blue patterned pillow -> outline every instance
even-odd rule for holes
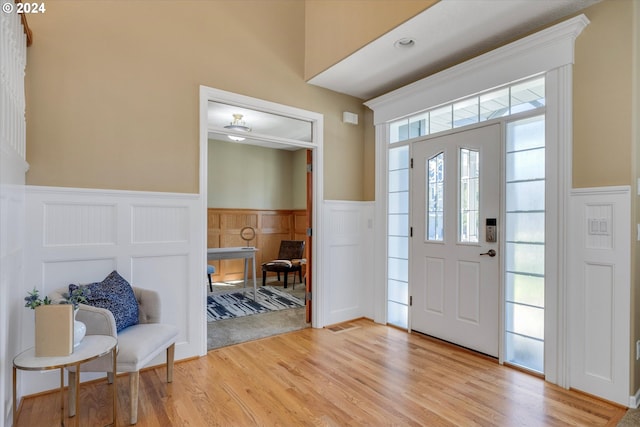
[[[127,327],[138,323],[138,304],[132,288],[129,283],[114,270],[102,282],[98,282],[85,285],[81,285],[69,284],[69,294],[80,286],[89,288],[90,294],[87,298],[87,304],[96,307],[107,309],[113,314],[118,332]]]

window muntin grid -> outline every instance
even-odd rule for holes
[[[426,187],[427,191],[426,200],[427,205],[425,211],[427,213],[425,226],[426,234],[425,239],[428,241],[444,241],[444,182],[445,178],[444,161],[444,152],[440,153],[432,157],[427,160],[427,183]]]
[[[430,135],[442,132],[476,123],[535,109],[545,106],[545,77],[539,77],[478,94],[397,120],[389,123],[390,127],[390,144],[396,143],[421,136]]]
[[[465,148],[461,148],[459,152],[459,192],[460,198],[459,203],[459,208],[458,241],[462,243],[477,243],[479,240],[479,199],[480,195],[479,186],[480,177],[479,164],[479,151]]]

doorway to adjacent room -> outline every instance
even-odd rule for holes
[[[221,207],[245,209],[256,208],[246,201],[247,195],[256,194],[255,187],[265,187],[264,179],[256,179],[262,172],[252,174],[243,156],[238,151],[241,145],[245,153],[255,150],[257,154],[249,155],[259,158],[257,167],[270,169],[261,176],[277,176],[271,186],[282,186],[283,175],[273,169],[292,168],[304,171],[294,178],[298,200],[294,203],[284,201],[284,207],[293,212],[302,212],[301,217],[305,216],[303,229],[296,225],[289,238],[307,240],[305,274],[302,285],[298,283],[294,292],[290,283],[287,291],[305,302],[317,275],[317,263],[311,262],[316,258],[311,256],[319,240],[310,241],[311,227],[319,223],[320,213],[318,199],[322,193],[322,159],[321,152],[322,130],[322,118],[319,114],[213,89],[201,87],[201,194],[203,201],[203,208],[208,211],[211,205],[209,198],[219,190],[223,193],[235,192],[236,202]],[[280,313],[267,313],[222,321],[232,325],[228,328],[218,321],[216,327],[222,340],[226,340],[224,329],[231,330],[232,339],[227,340],[230,344],[240,336],[253,339],[289,328],[299,329],[317,323],[316,301],[310,301],[305,309],[284,310]],[[261,284],[260,264],[272,255],[274,243],[287,236],[272,233],[273,227],[251,243],[252,247],[261,238],[261,244],[266,245],[258,257],[257,269],[259,288]],[[263,201],[257,210],[263,211],[278,207],[280,195],[258,190]],[[226,151],[235,151],[236,158],[229,154],[214,172],[210,170],[212,144],[216,144],[214,150],[224,157]],[[243,246],[238,236],[230,236],[229,241],[217,241],[218,247]],[[266,160],[269,156],[281,159],[274,161],[282,163],[282,158],[294,158],[289,164],[269,164]],[[216,277],[224,285],[233,286],[233,274]],[[212,342],[210,328],[206,327],[207,349],[220,346]],[[271,277],[267,287],[274,285],[276,289],[284,290],[281,282],[273,282]],[[245,225],[268,228],[268,224],[256,221]],[[217,182],[229,183],[230,178],[234,183],[231,189],[230,185],[218,186]],[[203,234],[210,232],[207,224],[203,224]],[[316,173],[316,180],[311,180],[311,172]],[[205,275],[204,289],[209,289]],[[288,311],[302,313],[299,317]],[[314,297],[319,295],[317,288]],[[227,271],[233,273],[233,267]]]

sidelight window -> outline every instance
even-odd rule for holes
[[[545,226],[545,122],[544,115],[507,123],[506,182],[505,276],[505,361],[539,372],[544,372],[544,340]]]
[[[408,311],[408,280],[409,246],[409,146],[405,145],[389,149],[388,202],[388,271],[387,281],[388,297],[387,303],[388,322],[399,327],[407,327]]]

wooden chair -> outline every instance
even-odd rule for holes
[[[288,276],[289,272],[294,272],[294,278],[293,287],[295,290],[295,273],[298,272],[300,281],[302,284],[302,266],[304,262],[304,255],[305,241],[287,240],[282,240],[279,248],[278,259],[273,260],[262,264],[262,286],[265,286],[267,272],[276,272],[279,281],[280,279],[280,273],[284,273],[284,288],[287,288]]]

